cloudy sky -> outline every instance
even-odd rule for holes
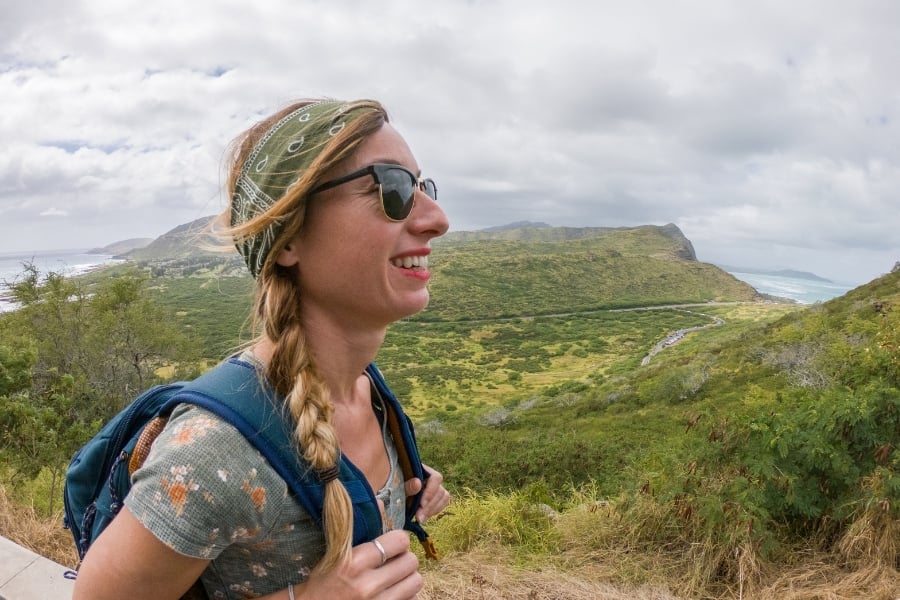
[[[447,0],[429,3],[413,0],[264,0],[240,3],[231,0],[3,0],[0,48],[0,253],[100,246],[131,237],[155,237],[180,224],[222,210],[223,151],[231,139],[256,120],[297,97],[376,98],[384,102],[426,174],[435,178],[453,230],[470,230],[527,220],[562,226],[625,226],[676,223],[693,243],[701,261],[730,265],[807,270],[841,282],[862,283],[890,270],[900,258],[900,5],[895,0],[635,0],[628,2],[573,0]]]

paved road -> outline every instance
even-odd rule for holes
[[[701,315],[713,320],[707,325],[693,327],[684,329],[680,329],[668,335],[654,346],[648,354],[642,360],[641,365],[646,366],[654,356],[666,348],[682,340],[687,333],[724,325],[725,321],[721,318],[694,311],[683,310],[686,312]]]

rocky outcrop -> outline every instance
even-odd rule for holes
[[[691,242],[675,224],[670,223],[659,228],[662,233],[667,236],[680,243],[681,247],[676,253],[677,256],[685,260],[697,261],[696,254]]]

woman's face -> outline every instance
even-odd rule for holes
[[[430,276],[427,259],[430,252],[430,240],[444,234],[448,228],[448,219],[437,203],[420,190],[416,190],[415,203],[409,216],[404,221],[390,221],[382,211],[377,186],[372,176],[366,175],[317,194],[309,200],[304,225],[294,242],[279,255],[278,262],[284,266],[297,265],[304,316],[329,315],[345,326],[380,327],[423,310],[429,301],[427,285]],[[376,163],[399,164],[418,176],[419,167],[406,143],[391,125],[386,124],[363,142],[352,157],[324,179],[330,180]]]

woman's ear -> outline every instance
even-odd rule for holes
[[[286,267],[293,267],[299,263],[299,259],[298,244],[295,242],[291,242],[284,247],[277,255],[276,262],[279,266]]]

